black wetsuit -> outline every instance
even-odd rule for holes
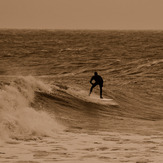
[[[100,89],[100,98],[102,98],[102,93],[103,81],[102,77],[98,75],[94,75],[91,79],[90,82],[92,85],[91,89],[90,90],[90,95],[93,89],[96,85],[99,85]],[[92,80],[95,80],[95,83],[92,83]]]

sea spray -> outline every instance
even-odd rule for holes
[[[48,136],[54,133],[54,131],[58,130],[58,128],[60,128],[55,119],[50,116],[47,112],[43,111],[36,111],[31,105],[32,102],[34,102],[35,92],[36,91],[50,92],[51,90],[50,86],[35,78],[31,76],[26,76],[28,77],[19,77],[13,81],[8,85],[4,85],[0,91],[0,134],[1,140],[4,139],[10,138],[25,139],[31,139],[34,137],[44,136]]]

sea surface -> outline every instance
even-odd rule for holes
[[[159,163],[163,162],[163,31],[100,31],[90,30],[0,30],[0,163],[51,163],[55,162],[68,163],[76,163],[81,162],[88,163],[92,162],[97,163]],[[104,79],[103,93],[103,97],[110,100],[100,100],[99,95],[99,86],[95,87],[91,96],[88,96],[89,92],[91,86],[89,82],[95,71]]]

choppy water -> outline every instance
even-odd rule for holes
[[[155,162],[155,158],[162,160],[161,155],[158,151],[162,150],[163,146],[162,137],[163,139],[163,78],[163,31],[74,31],[20,30],[1,30],[0,33],[0,98],[0,138],[5,141],[5,148],[0,150],[0,160],[5,161],[8,156],[7,162],[18,161],[26,161],[49,162],[55,160],[69,162],[78,161],[85,162],[96,161],[101,162],[105,161],[118,162],[139,162],[143,160],[145,162],[151,161]],[[90,87],[89,81],[95,70],[104,78],[103,96],[114,100],[117,105],[107,104],[102,103],[97,100],[89,100],[88,94]],[[14,147],[18,150],[29,141],[33,144],[26,148],[35,152],[28,152],[23,148],[28,158],[22,158],[23,154],[15,153],[14,157],[12,156],[14,152],[8,149],[13,145],[10,141],[14,141]],[[153,142],[151,148],[156,150],[157,155],[153,156],[149,147],[145,140]],[[144,144],[142,153],[135,154],[139,148],[135,144]],[[133,151],[126,156],[124,152],[132,147]],[[94,93],[99,96],[99,88],[94,88]],[[127,140],[134,145],[128,148]],[[45,145],[40,144],[40,139]],[[46,154],[41,157],[42,153]]]

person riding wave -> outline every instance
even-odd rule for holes
[[[93,88],[97,85],[99,85],[100,89],[100,98],[103,98],[102,95],[103,80],[101,76],[97,74],[99,73],[95,72],[94,73],[94,77],[93,75],[90,81],[90,82],[92,85],[91,89],[90,87],[90,91],[89,96],[92,92]],[[95,83],[92,82],[94,79]]]

